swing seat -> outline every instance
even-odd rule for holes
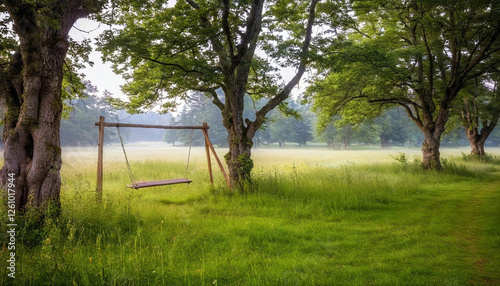
[[[131,185],[127,185],[128,188],[132,188],[137,189],[151,187],[168,185],[181,184],[186,183],[188,184],[192,182],[191,180],[183,178],[179,179],[172,179],[153,181],[138,182]]]

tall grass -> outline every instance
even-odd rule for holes
[[[465,162],[460,159],[446,159],[444,172],[425,172],[413,166],[414,159],[409,151],[406,164],[394,159],[387,153],[346,152],[343,159],[331,160],[327,157],[341,157],[341,152],[313,150],[296,155],[298,160],[293,160],[292,153],[261,150],[255,151],[254,193],[233,193],[226,189],[222,177],[217,173],[215,189],[210,186],[202,149],[195,149],[190,174],[193,184],[134,190],[125,187],[129,180],[124,162],[107,155],[103,200],[100,204],[95,201],[95,170],[92,162],[70,159],[63,168],[62,213],[59,217],[50,217],[35,237],[28,233],[19,232],[18,270],[17,278],[11,282],[4,274],[0,279],[2,284],[31,285],[398,285],[462,285],[500,282],[497,269],[500,250],[499,225],[500,214],[498,204],[478,205],[477,219],[471,225],[478,225],[478,229],[465,227],[464,218],[477,208],[463,208],[478,199],[487,199],[492,202],[499,202],[498,166],[489,163]],[[166,159],[134,153],[131,165],[137,178],[151,180],[185,176],[185,162],[172,157]],[[472,244],[459,238],[463,232],[472,232],[468,239],[477,241]],[[8,254],[4,249],[0,255],[2,271]],[[477,267],[477,259],[483,259],[480,271]],[[79,157],[73,152],[65,158]],[[386,163],[375,163],[377,157]],[[402,156],[395,150],[393,157]]]

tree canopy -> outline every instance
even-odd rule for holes
[[[407,1],[377,0],[353,1],[350,9],[354,19],[345,26],[347,40],[344,47],[330,52],[329,60],[319,67],[327,76],[316,80],[309,91],[315,98],[315,105],[326,118],[337,114],[355,119],[361,119],[390,105],[397,105],[403,107],[409,117],[419,128],[426,137],[422,146],[424,157],[423,163],[425,167],[440,169],[439,152],[439,143],[450,115],[451,104],[468,82],[488,72],[498,68],[500,61],[496,55],[500,48],[499,36],[500,32],[500,9],[498,1],[450,1],[446,0],[434,1],[411,0]]]

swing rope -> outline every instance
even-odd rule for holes
[[[188,178],[189,172],[189,167],[191,152],[193,140],[193,133],[194,129],[191,129],[190,142],[188,154],[188,156],[186,168],[186,173],[185,178]]]
[[[168,185],[183,183],[191,183],[191,180],[188,180],[187,178],[189,174],[189,166],[192,146],[193,140],[193,133],[194,129],[191,129],[190,143],[186,168],[186,175],[185,179],[172,179],[156,181],[144,182],[136,182],[133,172],[130,165],[126,151],[124,145],[123,138],[121,134],[119,126],[117,126],[117,131],[125,158],[130,178],[132,185],[128,186],[136,189],[140,188],[157,186]]]
[[[132,186],[136,185],[136,182],[130,165],[128,159],[124,145],[122,136],[120,132],[120,129],[117,125],[117,130],[122,148],[125,158],[129,174],[132,185]]]

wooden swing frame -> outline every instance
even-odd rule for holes
[[[202,130],[205,140],[205,145],[210,181],[213,187],[213,176],[210,153],[211,151],[216,160],[229,188],[230,184],[227,174],[222,165],[209,138],[208,133],[209,126],[205,121],[202,126],[178,126],[156,125],[133,124],[127,123],[119,123],[105,122],[105,117],[101,116],[100,115],[99,122],[95,122],[95,126],[99,127],[98,155],[97,170],[97,183],[96,192],[102,197],[103,181],[103,165],[104,143],[104,131],[105,127],[121,127],[142,128],[165,129],[181,129]],[[135,183],[129,186],[137,189],[141,188],[184,183],[190,183],[191,181],[187,179],[169,179],[171,180],[166,180],[142,182]]]

